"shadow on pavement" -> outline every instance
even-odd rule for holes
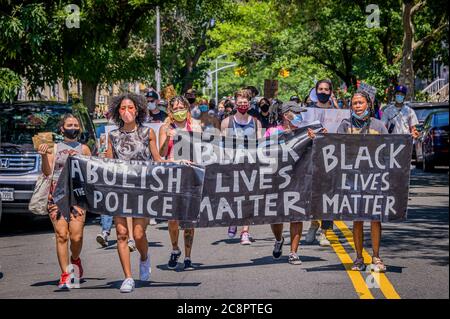
[[[202,284],[199,282],[186,283],[170,282],[162,282],[150,281],[146,282],[135,280],[135,288],[137,289],[146,287],[150,288],[155,287],[153,288],[166,287],[196,287]],[[114,281],[101,285],[91,286],[76,288],[76,290],[95,290],[110,289],[114,289],[119,290],[123,281],[119,279],[118,281]],[[68,291],[67,289],[57,289],[53,292],[63,292]],[[56,286],[56,281],[55,284]]]
[[[269,265],[284,263],[284,264],[288,264],[288,256],[284,256],[277,260],[274,260],[272,256],[268,256],[264,257],[255,259],[251,259],[252,262],[245,263],[231,264],[212,265],[204,266],[200,263],[193,263],[195,270],[193,271],[206,270],[211,270],[233,268],[250,267],[254,266]],[[300,258],[302,262],[311,262],[324,261],[326,260],[319,257],[309,256],[302,255]],[[164,271],[175,271],[168,268],[166,264],[158,265],[157,264],[157,268]],[[177,271],[181,271],[182,265],[181,267],[179,262],[177,269]]]
[[[346,271],[346,269],[350,269],[354,265],[352,264],[335,264],[333,265],[328,265],[316,267],[309,268],[305,268],[303,269],[307,271],[305,272],[317,272],[338,271]],[[405,267],[394,266],[386,265],[387,271],[385,272],[390,273],[402,273]]]

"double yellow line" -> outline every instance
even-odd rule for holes
[[[351,268],[353,263],[352,259],[340,242],[338,236],[333,232],[329,232],[327,236],[331,243],[332,247],[342,263],[345,267],[348,275],[351,280],[356,292],[361,299],[375,299],[360,271],[352,271]],[[400,299],[399,295],[387,277],[385,273],[379,273],[371,272],[375,282],[383,294],[388,299]],[[355,246],[353,240],[353,235],[344,222],[340,221],[335,221],[334,223],[344,236],[353,249],[355,251]],[[365,261],[371,260],[371,257],[364,248],[363,251],[363,257]]]

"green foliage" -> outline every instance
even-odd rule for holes
[[[17,91],[22,85],[22,81],[20,77],[12,71],[6,68],[0,68],[0,102],[11,102],[16,97]]]

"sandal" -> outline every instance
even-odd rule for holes
[[[366,264],[365,266],[364,259],[362,258],[356,258],[351,269],[351,270],[356,271],[364,271],[366,268]]]
[[[382,273],[386,272],[386,267],[382,259],[378,257],[372,257],[372,261],[371,270],[378,273]]]

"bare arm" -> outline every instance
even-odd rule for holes
[[[107,149],[105,153],[105,158],[108,158],[112,159],[113,157],[113,152],[112,147],[111,140],[109,137],[108,141],[108,145]]]
[[[45,176],[49,176],[52,174],[54,157],[53,153],[49,153],[49,148],[48,144],[41,144],[39,147],[38,152],[42,157],[42,172]],[[57,146],[55,143],[54,147],[56,148]]]
[[[159,131],[159,142],[160,144],[159,155],[163,157],[167,156],[168,148],[168,143],[170,139],[167,134],[169,128],[167,124],[166,124],[162,126]]]
[[[167,160],[162,159],[160,154],[158,150],[158,147],[156,141],[156,135],[154,130],[150,128],[149,139],[149,149],[152,155],[153,160],[159,162],[167,162]]]
[[[88,146],[83,144],[82,147],[82,155],[90,156],[92,155],[89,147]]]

